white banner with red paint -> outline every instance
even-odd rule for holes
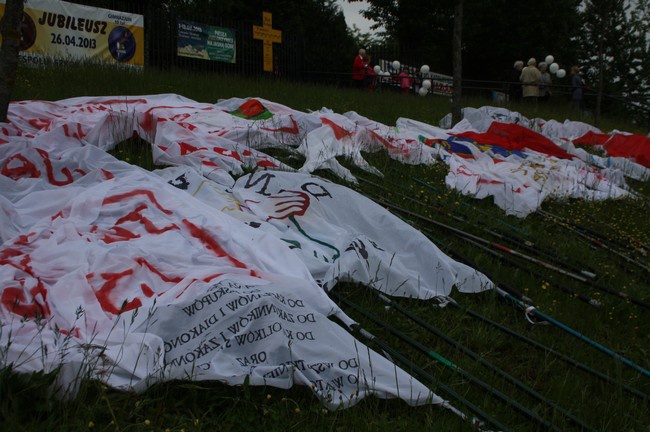
[[[473,269],[451,259],[443,253],[420,232],[372,201],[346,187],[310,175],[280,171],[264,171],[240,177],[231,189],[214,182],[208,181],[192,169],[178,167],[155,171],[171,184],[187,192],[214,208],[282,240],[300,259],[307,267],[320,286],[327,290],[332,289],[338,281],[351,281],[366,285],[390,295],[424,299],[448,296],[455,286],[460,292],[479,292],[493,287],[485,276]]]
[[[462,291],[479,291],[490,287],[489,281],[478,272],[452,261],[416,231],[346,188],[303,174],[283,171],[281,162],[187,121],[188,116],[217,109],[212,105],[198,104],[174,95],[127,98],[78,98],[57,102],[21,102],[12,105],[8,123],[3,123],[0,147],[0,240],[0,341],[2,365],[20,372],[59,370],[57,391],[73,393],[81,378],[97,379],[121,389],[143,389],[158,381],[171,379],[218,380],[231,384],[271,385],[286,388],[296,384],[308,385],[328,408],[348,407],[367,395],[402,398],[412,405],[444,401],[399,368],[359,342],[328,317],[335,315],[347,325],[352,323],[328,297],[319,283],[330,290],[338,280],[356,280],[391,294],[430,297],[447,295],[455,283]],[[164,178],[116,159],[104,151],[135,134],[153,143],[156,160],[172,163],[195,176]],[[239,173],[244,166],[279,168],[232,180],[230,173]],[[360,202],[340,212],[351,200]],[[394,231],[396,238],[386,238],[386,231]]]
[[[81,378],[99,379],[113,387],[143,389],[155,382],[168,379],[219,380],[232,385],[249,383],[287,388],[295,384],[308,385],[327,407],[350,406],[369,394],[385,397],[404,397],[410,404],[442,403],[441,399],[400,369],[360,343],[328,316],[337,315],[345,322],[351,322],[325,294],[297,255],[280,239],[207,206],[154,175],[115,159],[97,148],[72,144],[60,154],[50,150],[48,158],[57,160],[50,178],[48,169],[40,171],[37,164],[23,171],[16,165],[12,177],[2,176],[2,247],[0,251],[1,300],[0,305],[2,364],[18,372],[51,371],[61,367],[57,389],[61,392],[74,391]],[[3,157],[8,152],[25,167],[30,158],[47,160],[42,152],[29,153],[30,142],[19,137],[18,142],[1,145]],[[73,180],[68,183],[56,180],[58,174]],[[83,163],[91,159],[97,168]]]
[[[115,387],[142,389],[157,381],[178,378],[220,380],[230,384],[250,383],[288,387],[295,383],[308,385],[328,407],[349,406],[367,394],[402,398],[411,404],[443,402],[427,388],[360,343],[327,317],[336,315],[345,323],[351,322],[325,294],[339,281],[355,281],[392,295],[426,298],[449,295],[453,286],[464,292],[479,292],[492,286],[485,276],[444,256],[430,241],[379,206],[344,187],[307,174],[323,167],[353,181],[353,175],[335,159],[341,155],[369,172],[380,173],[363,159],[362,152],[383,150],[403,163],[428,164],[441,160],[449,165],[448,185],[478,198],[490,196],[509,213],[523,216],[537,209],[547,196],[567,196],[588,200],[628,196],[620,170],[592,168],[555,143],[560,137],[548,138],[522,126],[508,127],[494,123],[478,131],[467,121],[450,134],[442,129],[402,118],[395,129],[350,112],[343,116],[325,109],[307,114],[263,99],[232,99],[215,104],[199,103],[177,95],[79,98],[55,102],[25,101],[11,104],[8,122],[0,125],[0,337],[0,360],[20,372],[60,369],[59,391],[73,390],[81,377],[97,378]],[[116,159],[105,151],[136,135],[152,145],[154,164],[174,166],[154,174]],[[263,152],[264,148],[280,148],[306,160],[298,172]]]

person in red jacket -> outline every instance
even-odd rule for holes
[[[367,66],[367,57],[365,49],[361,48],[358,55],[355,57],[352,68],[352,78],[354,87],[362,89],[364,87],[365,77]]]
[[[407,65],[403,66],[402,70],[398,76],[400,81],[400,85],[401,91],[404,94],[409,94],[411,87],[413,83],[413,80],[409,73]]]

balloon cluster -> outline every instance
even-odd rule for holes
[[[426,96],[428,93],[432,85],[431,81],[429,79],[425,79],[424,81],[423,79],[422,85],[418,91],[419,96]],[[421,74],[425,75],[429,73],[431,68],[427,65],[422,65],[420,69]]]
[[[391,75],[390,72],[386,71],[382,71],[380,66],[379,65],[375,65],[373,68],[373,70],[377,76],[389,76]]]
[[[432,83],[430,79],[424,79],[418,93],[421,96],[426,96],[429,92],[432,86]],[[375,65],[373,68],[374,73],[378,76],[391,76],[391,73],[387,71],[382,71],[380,65]],[[395,60],[389,65],[391,69],[396,72],[400,71],[401,65],[399,61]],[[430,71],[430,67],[426,64],[421,66],[420,71],[421,75],[427,75]]]
[[[545,61],[549,66],[549,72],[556,75],[560,79],[565,77],[566,76],[566,72],[564,69],[560,69],[559,64],[554,61],[555,60],[553,56],[551,55],[547,55],[545,59]]]

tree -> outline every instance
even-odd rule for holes
[[[21,30],[23,15],[23,0],[7,0],[5,6],[5,13],[0,23],[0,30],[2,37],[2,44],[0,54],[0,122],[5,122],[7,118],[8,107],[11,100],[11,95],[16,77],[19,53],[21,42]]]
[[[288,0],[269,1],[268,10],[274,12],[274,22],[288,32],[292,32],[303,42],[304,62],[304,68],[308,71],[333,72],[349,72],[354,56],[358,50],[353,38],[348,29],[343,13],[334,0],[306,0],[299,2]]]
[[[576,55],[575,45],[569,43],[580,31],[578,10],[581,0],[536,0],[534,4],[517,0],[466,0],[465,9],[464,39],[465,71],[469,78],[485,80],[508,80],[514,62],[519,59],[525,62],[533,56],[539,61],[550,53],[562,64],[573,61]]]
[[[622,95],[629,103],[628,110],[636,120],[650,127],[650,0],[638,0],[628,16],[628,30],[626,34],[626,44],[629,48],[627,59],[628,70],[622,79]]]
[[[614,97],[642,97],[645,93],[646,101],[649,88],[648,77],[648,56],[650,43],[648,33],[648,1],[602,0],[587,0],[582,14],[583,24],[583,31],[578,41],[581,48],[580,62],[586,73],[588,82],[595,83],[596,93],[595,116],[598,123],[603,106],[611,106]]]
[[[377,29],[383,25],[388,39],[392,39],[397,42],[399,59],[403,64],[421,64],[426,63],[432,66],[436,71],[448,73],[452,70],[450,61],[451,53],[453,0],[440,0],[433,2],[422,0],[368,0],[369,8],[361,11],[364,17],[377,23],[370,28]],[[359,0],[347,0],[353,2]]]
[[[350,30],[350,34],[354,41],[356,46],[360,48],[367,48],[381,45],[383,41],[382,37],[369,32],[362,32],[356,24],[353,24]]]
[[[579,30],[579,17],[578,10],[581,0],[536,0],[534,7],[520,0],[464,0],[463,49],[463,75],[471,79],[490,80],[502,80],[509,77],[508,73],[514,61],[553,54],[564,61],[575,58],[574,46],[568,43]],[[362,14],[377,23],[375,27],[384,26],[388,35],[398,41],[400,49],[400,60],[431,65],[437,72],[448,73],[452,72],[452,45],[454,6],[454,0],[368,0],[369,6]],[[411,61],[410,56],[418,58]]]
[[[453,38],[453,84],[452,107],[452,122],[454,125],[462,120],[462,40],[463,18],[463,0],[456,0],[456,3],[454,15]]]

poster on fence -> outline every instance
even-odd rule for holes
[[[38,63],[47,58],[85,60],[136,66],[144,66],[144,17],[140,15],[75,4],[62,1],[40,0],[25,0],[21,34],[21,57],[30,62]],[[0,15],[4,17],[5,0],[0,0]]]
[[[451,96],[453,92],[453,77],[447,75],[431,72],[422,75],[423,79],[429,79],[432,85],[430,91],[432,94],[446,96]]]
[[[177,20],[178,36],[177,41],[177,55],[183,57],[197,58],[201,59],[231,63],[236,63],[236,37],[234,29],[212,26],[184,20]]]

